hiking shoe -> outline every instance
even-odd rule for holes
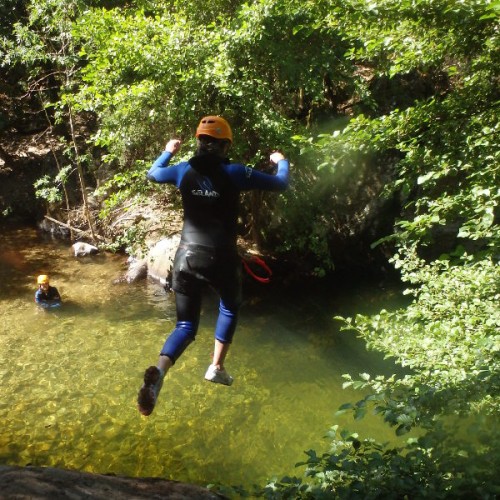
[[[137,402],[139,411],[143,416],[148,416],[152,413],[156,403],[157,398],[162,387],[164,375],[163,371],[155,366],[151,366],[145,371],[144,378],[144,383],[139,392]]]
[[[205,375],[205,379],[212,382],[221,384],[229,386],[233,383],[233,379],[224,369],[220,370],[215,366],[212,363],[208,368],[208,369]]]

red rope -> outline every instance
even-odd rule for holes
[[[256,280],[262,283],[269,283],[272,275],[272,271],[271,270],[264,260],[256,256],[253,256],[249,259],[242,259],[243,264],[248,274]],[[262,277],[255,274],[249,266],[249,262],[255,264],[259,266],[267,272],[267,277]]]

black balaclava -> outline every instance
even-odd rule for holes
[[[190,165],[197,170],[209,169],[218,166],[222,163],[229,163],[229,160],[226,156],[228,140],[222,139],[217,139],[210,136],[201,135],[197,139],[197,149],[195,154],[189,161]]]

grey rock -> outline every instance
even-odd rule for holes
[[[72,246],[72,248],[74,252],[75,257],[81,257],[91,255],[99,252],[98,248],[90,244],[83,242],[75,242]]]
[[[128,477],[96,474],[66,470],[48,467],[34,467],[0,466],[0,500],[64,500],[68,499],[77,500],[108,500],[163,499],[182,500],[186,499],[219,500],[227,498],[202,487],[184,483],[156,478],[132,478]]]

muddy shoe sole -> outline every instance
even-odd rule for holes
[[[153,412],[163,381],[163,374],[156,366],[151,366],[146,369],[144,376],[144,383],[138,393],[137,404],[139,412],[144,416],[148,416]]]

